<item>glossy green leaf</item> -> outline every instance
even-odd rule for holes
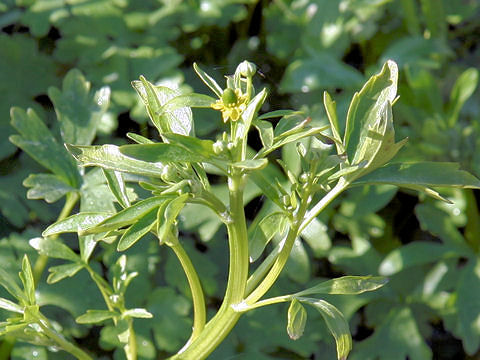
[[[100,323],[106,320],[115,318],[115,317],[119,316],[119,314],[115,312],[106,310],[86,310],[88,311],[84,314],[76,318],[76,322],[80,324],[95,324]]]
[[[256,118],[259,120],[271,119],[272,118],[288,116],[297,114],[301,114],[301,112],[293,110],[276,110],[262,114]]]
[[[387,278],[379,276],[376,277],[372,276],[344,276],[339,278],[329,280],[295,294],[295,296],[302,296],[316,294],[330,294],[351,295],[360,294],[369,291],[373,291],[383,286],[388,282]]]
[[[237,136],[241,138],[246,136],[246,134],[250,128],[251,125],[254,118],[265,101],[266,100],[267,92],[265,87],[261,92],[256,95],[248,104],[246,109],[241,113],[242,122],[238,122],[237,132]]]
[[[124,251],[131,247],[154,227],[157,219],[157,208],[154,208],[140,218],[136,220],[134,224],[127,229],[120,239],[117,246],[117,251]]]
[[[264,168],[268,165],[268,159],[248,159],[240,162],[232,163],[233,167],[251,171],[254,170],[260,170]]]
[[[257,226],[253,229],[251,234],[249,237],[249,250],[250,262],[253,262],[257,260],[263,252],[267,244],[268,244],[275,234],[279,233],[282,234],[285,230],[287,223],[287,218],[284,212],[274,212],[265,216],[258,222]]]
[[[359,92],[355,93],[348,110],[345,129],[344,144],[347,155],[351,162],[356,158],[357,162],[362,161],[361,156],[358,152],[362,145],[362,141],[367,138],[368,133],[374,126],[378,124],[378,118],[388,102],[392,103],[395,99],[397,90],[398,72],[397,65],[392,61],[387,61],[380,72],[369,79]],[[387,118],[383,122],[385,127],[387,122]]]
[[[22,260],[22,269],[19,275],[22,282],[27,301],[26,305],[32,305],[36,304],[35,289],[35,284],[32,270],[29,259],[25,254]]]
[[[253,123],[256,128],[257,128],[263,147],[266,148],[270,147],[273,143],[274,134],[273,130],[273,126],[270,122],[261,120],[258,117]]]
[[[172,233],[172,226],[176,225],[177,218],[181,211],[184,207],[186,202],[190,195],[188,194],[182,194],[169,202],[163,211],[159,212],[158,216],[162,215],[164,219],[158,218],[158,237],[161,244],[166,243],[168,244],[172,241],[177,241],[172,238],[175,238]]]
[[[337,153],[341,155],[344,151],[342,142],[342,138],[340,132],[336,107],[336,103],[332,99],[328,92],[325,91],[323,95],[324,105],[330,125],[331,131],[337,147]]]
[[[160,163],[150,163],[129,157],[122,154],[119,147],[115,145],[91,146],[81,146],[67,145],[68,149],[75,158],[79,161],[82,166],[96,166],[110,170],[138,174],[146,176],[160,177],[164,165]]]
[[[102,169],[108,185],[110,190],[117,200],[120,205],[124,208],[130,207],[130,200],[127,193],[127,189],[121,172],[104,169]]]
[[[141,135],[129,132],[129,133],[126,134],[127,137],[139,144],[154,144],[155,142]]]
[[[79,213],[68,217],[53,224],[48,227],[43,231],[42,236],[46,237],[51,235],[69,232],[79,232],[83,231],[100,223],[105,219],[112,215],[107,213],[101,212],[85,212],[83,213]]]
[[[94,138],[96,133],[97,127],[106,111],[109,105],[110,97],[110,88],[104,87],[94,94],[90,90],[90,84],[78,69],[73,69],[68,72],[63,81],[62,91],[52,86],[48,90],[48,94],[54,105],[60,127],[63,140],[66,143],[80,145],[90,145]]]
[[[80,271],[84,266],[83,264],[75,263],[66,264],[50,267],[48,270],[50,274],[47,279],[47,284],[53,284],[57,282],[62,280],[67,277],[72,277]]]
[[[65,150],[62,145],[58,143],[44,123],[32,109],[25,111],[19,108],[13,107],[11,111],[12,124],[21,135],[12,135],[9,140],[23,150],[32,158],[43,166],[57,175],[69,185],[76,188],[80,182],[78,170],[73,160]]]
[[[79,256],[76,254],[66,245],[57,240],[54,240],[50,238],[44,238],[38,237],[30,240],[28,244],[34,248],[42,255],[49,256],[47,257],[69,260],[75,262],[80,260]]]
[[[171,198],[171,196],[156,196],[139,201],[128,208],[122,210],[114,215],[109,217],[92,227],[80,231],[81,235],[85,235],[105,232],[107,231],[116,230],[120,228],[134,223],[151,210],[161,205],[166,200]]]
[[[450,126],[453,126],[457,121],[460,111],[464,105],[467,100],[471,97],[477,87],[478,83],[479,73],[477,69],[473,68],[469,68],[462,73],[458,78],[455,83],[452,89],[450,96],[450,100],[447,106],[447,110],[449,118],[448,122]]]
[[[465,171],[459,169],[460,165],[456,163],[436,162],[417,162],[415,163],[394,163],[388,164],[362,177],[354,182],[356,184],[392,184],[400,187],[414,185],[424,187],[437,187],[480,188],[480,181],[476,177]]]
[[[27,303],[27,299],[24,293],[18,285],[15,278],[9,273],[3,269],[1,267],[0,270],[0,285],[8,291],[13,297],[19,301],[22,301],[23,303]]]
[[[151,313],[146,310],[142,308],[136,308],[134,309],[129,309],[125,311],[122,313],[122,317],[145,318],[152,318],[153,316]]]
[[[51,203],[55,202],[69,192],[76,190],[70,186],[60,179],[55,175],[51,174],[30,174],[23,182],[23,186],[32,188],[27,191],[27,199],[45,199],[46,202]]]
[[[119,149],[122,154],[132,159],[148,163],[158,163],[179,162],[198,162],[208,160],[202,154],[187,150],[185,147],[170,143],[157,143],[155,144],[138,144],[121,146]]]
[[[346,360],[347,357],[352,348],[352,340],[348,324],[343,315],[338,309],[326,301],[312,298],[299,298],[297,299],[303,303],[307,303],[313,306],[319,311],[326,323],[329,330],[334,337],[336,342],[338,360]]]
[[[12,312],[23,314],[25,308],[11,301],[0,297],[0,308]]]
[[[211,104],[213,104],[216,100],[215,98],[202,94],[192,93],[188,93],[190,94],[185,94],[179,95],[173,98],[163,105],[162,110],[165,112],[171,112],[183,107],[204,108],[210,108]]]
[[[222,97],[223,90],[222,89],[212,77],[211,77],[206,73],[195,63],[194,62],[193,67],[195,71],[202,81],[215,93],[219,99]]]
[[[213,141],[209,140],[204,140],[193,137],[180,135],[181,134],[165,134],[165,138],[169,140],[173,144],[181,146],[186,150],[192,153],[192,154],[196,152],[197,156],[202,156],[207,159],[217,158],[218,157],[213,151]]]
[[[296,340],[300,338],[303,334],[305,328],[307,317],[307,313],[305,309],[302,305],[297,299],[293,299],[290,304],[288,311],[287,320],[287,333],[291,339]]]

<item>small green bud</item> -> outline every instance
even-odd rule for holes
[[[162,180],[163,180],[166,182],[175,182],[178,180],[178,176],[177,171],[174,166],[168,164],[163,167],[161,175]]]
[[[310,177],[310,174],[308,173],[302,173],[299,177],[299,181],[302,183],[307,183]]]
[[[289,195],[283,195],[282,198],[282,203],[287,207],[289,207],[291,205],[291,201],[289,200],[291,200]]]
[[[237,71],[239,71],[241,76],[248,77],[253,77],[257,70],[256,66],[254,63],[244,60],[246,61],[244,61],[238,65]]]
[[[238,99],[236,94],[234,90],[231,88],[226,88],[223,92],[222,97],[222,101],[224,105],[232,105],[236,103]]]
[[[213,151],[216,155],[220,155],[225,149],[225,145],[224,141],[221,140],[217,140],[212,146]]]

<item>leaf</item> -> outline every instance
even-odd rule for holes
[[[186,148],[173,143],[157,143],[155,144],[144,144],[122,145],[119,149],[122,154],[132,159],[148,163],[157,163],[180,162],[199,162],[208,160],[202,154],[186,149]]]
[[[346,360],[347,357],[352,348],[352,340],[348,324],[340,311],[334,306],[323,300],[308,298],[298,298],[299,301],[310,304],[319,311],[326,323],[328,328],[335,339],[337,350],[337,358],[340,360]]]
[[[219,158],[213,151],[213,141],[209,140],[204,140],[193,137],[170,133],[163,136],[173,144],[182,146],[186,150],[192,153],[202,156],[207,159]]]
[[[23,182],[23,186],[32,188],[27,191],[27,199],[45,199],[46,202],[51,203],[55,202],[68,193],[75,190],[74,188],[67,184],[62,180],[55,175],[51,174],[30,174]]]
[[[287,332],[290,338],[294,340],[298,339],[302,336],[304,331],[307,318],[307,313],[305,309],[297,299],[293,299],[290,304],[288,311],[287,322]]]
[[[237,131],[237,135],[240,139],[246,136],[246,132],[249,130],[253,120],[256,115],[266,99],[267,93],[265,87],[261,92],[256,95],[248,104],[246,109],[242,112],[241,117],[243,121],[238,123]]]
[[[223,91],[221,87],[217,84],[215,80],[206,73],[195,63],[193,65],[194,70],[203,82],[216,94],[218,98],[221,98],[222,96]]]
[[[402,246],[394,250],[387,255],[382,262],[379,268],[379,273],[386,276],[395,274],[410,267],[420,265],[432,263],[436,261],[450,257],[456,257],[459,255],[456,250],[442,244],[426,242],[414,242]]]
[[[138,134],[132,133],[130,132],[126,134],[127,137],[139,144],[154,144],[155,142],[145,137]]]
[[[369,337],[356,345],[350,359],[353,360],[371,360],[375,359],[386,360],[403,360],[407,358],[414,360],[428,359],[432,359],[432,351],[425,343],[415,319],[415,316],[410,308],[402,305],[399,305],[391,310],[383,319],[382,323],[376,327],[375,332]]]
[[[447,106],[447,111],[449,119],[448,123],[451,127],[457,122],[460,111],[464,105],[467,100],[471,97],[477,87],[478,83],[479,74],[477,69],[473,68],[469,68],[462,73],[458,78],[455,83],[452,89],[450,96],[450,100]]]
[[[4,270],[5,269],[0,268],[0,285],[4,287],[14,298],[26,304],[27,302],[27,298],[24,293],[18,285],[15,279],[11,274]]]
[[[117,200],[120,205],[124,208],[130,207],[130,200],[128,196],[126,186],[121,172],[104,169],[102,169],[105,177],[107,181],[108,186],[110,190]]]
[[[145,318],[152,318],[153,316],[151,313],[146,310],[142,308],[136,308],[134,309],[129,309],[125,311],[122,313],[122,317]]]
[[[286,69],[280,85],[280,91],[284,93],[307,93],[318,89],[333,88],[344,88],[346,87],[353,88],[361,84],[363,77],[356,69],[340,61],[332,54],[325,52],[320,53],[315,53],[312,57],[293,61],[288,65]]]
[[[273,144],[273,140],[274,136],[273,127],[271,123],[267,121],[263,121],[258,118],[253,122],[253,123],[256,128],[257,128],[263,147],[268,148]]]
[[[140,218],[136,220],[134,224],[127,229],[120,239],[117,246],[117,251],[124,251],[132,246],[153,228],[156,222],[157,218],[157,208],[154,208]]]
[[[379,168],[355,181],[354,184],[390,184],[403,187],[417,186],[418,190],[437,186],[442,187],[475,188],[480,188],[480,180],[469,173],[459,169],[460,165],[458,163],[436,162],[417,162],[415,163],[392,163]]]
[[[311,274],[311,266],[309,257],[307,252],[302,242],[299,238],[296,238],[285,267],[285,271],[286,275],[295,281],[302,284],[306,283],[309,279]]]
[[[0,297],[0,308],[4,309],[11,312],[14,312],[22,314],[24,313],[24,307],[21,306],[11,301]]]
[[[11,111],[12,124],[21,135],[11,135],[10,141],[27,153],[32,158],[43,166],[57,175],[69,185],[76,189],[80,183],[80,177],[76,166],[73,160],[64,149],[56,140],[43,122],[32,109],[25,111],[14,106]]]
[[[256,118],[258,119],[256,120],[262,120],[279,117],[289,116],[299,114],[301,114],[301,112],[293,110],[276,110],[262,114]]]
[[[286,215],[282,212],[273,212],[263,217],[254,228],[251,235],[249,237],[249,259],[251,263],[257,260],[263,252],[263,251],[274,235],[278,233],[282,234],[285,230],[287,219]]]
[[[165,112],[171,112],[183,107],[206,108],[210,108],[211,104],[215,103],[215,98],[202,94],[192,93],[188,93],[190,94],[185,94],[179,95],[169,100],[161,109]]]
[[[254,170],[260,170],[264,168],[268,165],[268,159],[262,158],[264,159],[248,159],[240,162],[232,163],[233,167],[251,171]]]
[[[378,116],[385,107],[388,102],[392,103],[395,99],[397,90],[398,72],[397,65],[392,61],[387,61],[380,72],[369,79],[359,92],[355,93],[348,109],[344,139],[344,144],[347,155],[352,164],[354,164],[354,158],[358,159],[359,155],[357,150],[361,149],[361,141],[366,138],[368,132],[378,121]]]
[[[109,319],[113,319],[119,315],[118,313],[112,311],[104,310],[86,310],[88,311],[84,314],[76,318],[76,322],[80,324],[97,324]]]
[[[455,307],[458,312],[458,336],[461,337],[466,353],[472,356],[477,352],[480,346],[480,330],[477,325],[477,320],[480,315],[480,300],[477,295],[480,290],[480,262],[478,258],[471,261],[462,269],[458,284]]]
[[[103,212],[85,212],[83,213],[79,213],[68,217],[53,224],[48,227],[43,231],[42,236],[47,237],[56,234],[71,232],[79,232],[83,231],[100,223],[105,219],[111,216],[111,214]]]
[[[80,234],[85,235],[104,232],[114,230],[132,224],[140,219],[145,214],[151,210],[161,205],[165,201],[172,198],[170,196],[156,196],[140,201],[125,209],[109,217],[92,227],[87,228],[80,231]]]
[[[180,95],[178,91],[169,88],[164,86],[155,86],[148,81],[142,76],[140,76],[140,81],[133,81],[132,85],[135,89],[142,99],[147,109],[150,118],[161,135],[165,133],[171,132],[187,136],[194,134],[193,127],[192,114],[190,108],[184,107],[171,111],[164,111],[163,106],[171,99]]]
[[[47,257],[69,260],[75,262],[79,261],[80,257],[76,254],[66,245],[56,240],[48,238],[37,237],[30,240],[28,244],[34,248],[42,255],[49,256]]]
[[[380,276],[346,276],[329,280],[295,294],[296,297],[315,294],[329,294],[350,295],[354,295],[369,291],[373,291],[383,286],[388,282],[387,278]]]
[[[22,269],[19,275],[22,282],[24,288],[24,292],[26,296],[27,302],[25,305],[36,305],[35,290],[35,284],[31,266],[27,255],[24,255],[22,262]]]
[[[336,103],[332,99],[328,92],[325,91],[323,95],[324,105],[330,125],[331,130],[333,138],[335,139],[335,143],[337,147],[337,153],[341,155],[344,151],[342,144],[342,138],[340,132],[337,114],[336,107]]]
[[[131,158],[122,154],[119,147],[114,145],[92,146],[82,146],[66,145],[71,154],[79,161],[82,166],[97,166],[105,169],[123,172],[138,174],[146,176],[160,177],[164,165],[160,163],[149,163]]]
[[[110,88],[104,87],[95,93],[91,93],[90,88],[90,84],[78,69],[73,69],[68,72],[63,81],[62,91],[54,87],[48,88],[48,94],[54,105],[62,136],[64,142],[79,145],[90,145],[94,138],[96,133],[97,127],[106,111],[109,105],[110,97]]]
[[[190,195],[187,193],[179,196],[175,198],[167,204],[164,211],[159,211],[158,216],[162,215],[164,219],[158,218],[158,238],[161,244],[165,243],[170,246],[171,241],[177,241],[172,239],[171,228],[176,222],[176,220],[181,211],[184,207],[186,202]]]
[[[66,264],[50,267],[48,270],[50,273],[47,279],[47,284],[53,284],[67,277],[72,277],[80,271],[84,266],[83,264],[75,263]]]

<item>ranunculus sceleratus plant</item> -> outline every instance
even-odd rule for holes
[[[123,252],[149,233],[156,235],[159,246],[169,247],[179,260],[188,281],[193,301],[193,324],[191,336],[171,359],[197,360],[206,358],[223,340],[244,313],[267,305],[288,302],[287,333],[294,340],[302,336],[307,318],[305,306],[311,306],[319,311],[336,342],[338,359],[345,359],[353,346],[347,321],[337,308],[322,298],[322,294],[356,294],[377,289],[386,284],[386,278],[375,276],[346,276],[322,282],[299,292],[268,298],[264,298],[284,269],[294,244],[309,225],[333,200],[350,187],[365,184],[390,184],[424,192],[428,195],[444,200],[431,186],[479,187],[479,181],[452,163],[390,163],[406,140],[395,142],[392,107],[397,99],[398,66],[390,60],[353,96],[343,127],[337,116],[335,103],[326,91],[323,98],[329,126],[316,126],[298,111],[280,110],[259,114],[267,96],[266,88],[256,93],[252,80],[257,70],[254,64],[244,60],[223,87],[195,64],[194,70],[216,97],[193,93],[183,94],[163,86],[157,86],[142,77],[132,83],[145,106],[152,123],[158,131],[161,143],[136,134],[127,134],[134,144],[120,146],[112,145],[65,144],[68,150],[82,167],[101,167],[107,186],[118,203],[119,211],[84,211],[68,216],[76,200],[75,191],[68,193],[65,207],[58,221],[47,228],[40,237],[29,242],[43,256],[65,259],[67,263],[50,269],[49,283],[57,282],[86,268],[102,295],[108,310],[91,309],[76,319],[79,324],[100,324],[110,320],[120,329],[118,338],[129,360],[137,359],[137,347],[133,324],[135,318],[153,318],[148,309],[128,308],[124,296],[127,286],[136,274],[126,272],[126,256],[122,255],[116,263],[112,284],[99,276],[88,262],[98,241],[116,242],[117,251]],[[182,244],[178,229],[179,215],[190,203],[210,208],[227,229],[229,252],[228,280],[222,304],[214,316],[207,319],[205,298],[200,277]],[[35,298],[35,283],[29,260],[25,256],[21,274],[23,289],[4,271],[0,272],[1,284],[18,302],[0,298],[0,307],[16,314],[1,324],[0,331],[25,340],[62,349],[81,359],[91,359],[91,355],[60,335],[40,310]],[[211,108],[220,112],[227,131],[219,134],[215,142],[195,137],[192,107]],[[254,231],[247,231],[244,202],[244,190],[248,182],[253,182],[272,206],[268,214],[262,213]],[[295,143],[302,169],[298,176],[287,169],[282,162],[275,159],[276,150],[289,143]],[[228,185],[228,201],[223,200],[211,189],[211,174],[224,179]],[[75,253],[57,238],[65,232],[78,233],[80,255]],[[150,194],[141,200],[133,196],[125,175]],[[247,146],[250,131],[258,131],[262,147],[256,152]],[[12,110],[13,123],[18,128],[31,113]],[[281,168],[282,175],[271,179],[270,167]],[[28,144],[17,141],[20,147],[28,150]],[[273,238],[282,239],[267,246]],[[270,120],[279,119],[275,127]],[[81,181],[73,177],[72,184]]]

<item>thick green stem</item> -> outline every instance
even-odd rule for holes
[[[188,255],[177,240],[171,247],[180,262],[185,273],[189,284],[192,296],[194,313],[193,330],[190,338],[184,347],[187,347],[194,340],[196,339],[204,328],[206,321],[206,309],[203,291],[199,277]]]
[[[79,195],[76,191],[67,193],[65,203],[63,208],[56,221],[59,221],[69,216],[73,208],[79,199]],[[38,283],[43,273],[48,262],[48,257],[44,255],[39,255],[33,267],[33,275],[35,284],[39,284]],[[49,239],[56,239],[59,235],[52,235]]]
[[[230,213],[231,221],[227,222],[227,226],[230,251],[229,273],[227,287],[223,302],[218,312],[207,324],[204,329],[197,338],[190,343],[188,347],[184,347],[178,354],[170,358],[172,360],[198,360],[205,359],[225,338],[237,322],[241,314],[233,309],[234,306],[242,302],[245,292],[248,274],[248,242],[243,200],[244,176],[240,173],[236,173],[234,169],[232,175],[229,179],[230,203]]]

